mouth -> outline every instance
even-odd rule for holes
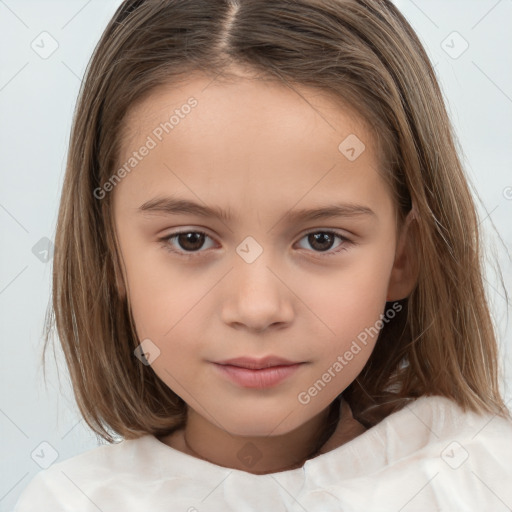
[[[255,370],[259,370],[273,367],[290,366],[302,363],[300,362],[292,361],[276,356],[268,356],[261,358],[241,357],[215,362],[215,364],[225,365],[248,369]]]
[[[268,357],[263,359],[245,358],[239,358],[213,363],[214,366],[221,375],[237,385],[245,388],[262,389],[275,386],[291,376],[302,366],[307,363],[301,362],[295,362],[275,357]]]

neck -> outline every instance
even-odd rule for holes
[[[277,436],[268,436],[246,437],[233,435],[208,422],[193,410],[189,408],[186,427],[181,433],[181,442],[173,433],[162,441],[189,454],[217,465],[240,470],[255,474],[266,474],[298,468],[302,466],[306,460],[315,456],[336,428],[339,416],[339,401],[335,400],[332,404],[300,427],[289,433]]]

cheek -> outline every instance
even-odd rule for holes
[[[129,271],[130,302],[139,341],[149,339],[158,349],[158,357],[152,361],[151,366],[160,379],[181,397],[191,399],[187,392],[189,386],[187,378],[196,368],[198,354],[202,353],[205,338],[197,332],[197,313],[201,306],[201,302],[211,286],[204,280],[188,279],[169,265],[163,268],[155,264],[144,264],[138,260]]]
[[[375,253],[371,254],[355,253],[341,265],[321,277],[309,278],[303,282],[299,296],[303,297],[306,305],[338,336],[357,335],[360,330],[370,326],[376,322],[383,311],[392,263],[393,256],[388,249],[387,253]]]
[[[120,242],[127,276],[127,289],[129,302],[131,307],[139,339],[147,337],[163,338],[166,333],[171,334],[182,322],[187,320],[187,314],[191,309],[208,291],[211,286],[210,281],[212,276],[203,276],[199,278],[192,272],[184,272],[184,266],[172,263],[171,258],[163,247],[157,242],[149,242],[143,240],[139,240],[132,234],[123,232],[122,227],[119,231]]]
[[[389,250],[381,252],[377,251],[365,255],[362,251],[354,255],[353,261],[346,260],[346,266],[340,267],[321,280],[309,280],[309,287],[302,292],[307,299],[305,302],[321,321],[317,322],[318,330],[315,346],[312,352],[320,363],[310,381],[312,387],[318,379],[327,379],[330,389],[336,388],[337,392],[341,392],[356,378],[370,357],[383,324],[381,319],[384,312],[387,284],[394,254]],[[315,387],[312,392],[317,392]]]
[[[201,307],[200,302],[204,299],[212,285],[210,284],[211,279],[187,279],[172,272],[160,273],[159,279],[151,279],[145,269],[141,267],[139,272],[135,271],[130,283],[130,302],[139,337],[154,337],[162,340],[175,338],[177,334],[192,330],[195,311],[199,311]]]

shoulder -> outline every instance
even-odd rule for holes
[[[416,430],[422,433],[422,438],[426,445],[441,443],[452,440],[456,440],[469,446],[501,444],[505,449],[512,449],[512,445],[508,444],[505,448],[503,442],[512,440],[512,420],[490,413],[479,414],[469,410],[464,410],[455,402],[445,397],[437,396],[427,396],[416,400],[411,404],[406,406],[401,413],[407,420],[404,424],[405,428],[412,431]]]
[[[416,450],[412,450],[406,457],[409,462],[409,470],[415,470],[417,488],[425,487],[419,497],[415,499],[417,506],[425,499],[441,507],[449,505],[459,510],[501,510],[506,502],[508,507],[512,506],[512,421],[497,415],[489,414],[480,414],[470,411],[465,411],[453,401],[443,397],[425,397],[408,407],[403,413],[409,418],[406,423],[412,432],[416,431],[422,433]],[[398,458],[395,464],[398,474],[402,473],[401,462]]]
[[[447,511],[506,510],[503,505],[512,506],[512,421],[496,415],[464,411],[455,401],[439,396],[424,396],[413,401],[389,416],[353,440],[327,455],[322,482],[339,490],[334,492],[339,502],[348,506],[363,503],[369,510],[381,510],[382,503],[386,503],[385,510],[420,511],[442,510]],[[373,489],[371,493],[364,492],[369,488]]]
[[[496,455],[496,461],[504,458],[512,448],[510,441],[512,437],[512,420],[496,415],[476,413],[468,410],[464,410],[454,401],[442,396],[423,396],[412,401],[397,411],[391,414],[352,441],[344,445],[347,451],[368,452],[385,452],[387,466],[406,457],[439,449],[449,445],[453,440],[466,447],[502,447],[502,453]],[[377,464],[375,468],[380,468],[383,464]]]
[[[138,464],[138,460],[146,454],[144,449],[151,436],[144,436],[135,440],[124,440],[118,443],[103,445],[55,464],[46,469],[39,472],[29,483],[21,495],[16,505],[15,512],[25,512],[53,510],[72,510],[80,511],[97,510],[97,505],[91,500],[91,496],[97,494],[107,481],[114,484],[117,479],[122,479],[128,486],[130,478],[134,479],[134,471]]]
[[[418,399],[384,420],[381,425],[376,425],[380,435],[387,442],[388,456],[393,461],[398,461],[404,457],[422,457],[435,459],[441,466],[456,469],[468,463],[468,467],[477,467],[482,470],[501,471],[510,478],[512,474],[512,420],[488,413],[480,414],[468,410],[464,410],[455,402],[447,398],[439,396],[426,396]]]

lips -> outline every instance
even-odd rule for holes
[[[257,370],[279,366],[290,366],[300,364],[300,362],[292,361],[275,356],[265,356],[267,357],[260,358],[242,357],[216,362],[216,364],[233,366],[236,367]]]
[[[238,386],[245,388],[261,389],[274,387],[293,375],[306,363],[293,361],[276,356],[271,355],[262,358],[244,357],[240,357],[221,361],[213,362],[213,366],[219,374]]]

